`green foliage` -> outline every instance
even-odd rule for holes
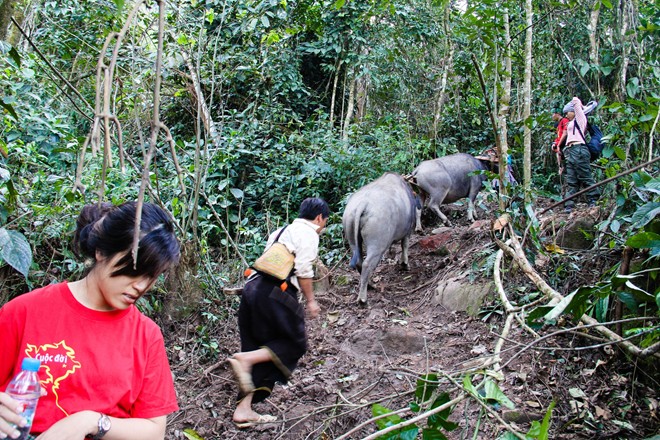
[[[550,420],[556,403],[554,400],[550,405],[544,416],[543,420],[539,422],[535,420],[531,422],[531,426],[529,430],[525,435],[525,439],[530,440],[549,440]],[[515,440],[519,438],[511,432],[507,432],[498,438],[498,440]]]
[[[427,424],[422,431],[422,438],[430,440],[435,439],[443,440],[447,438],[441,430],[452,431],[459,427],[456,423],[448,420],[453,408],[448,406],[440,411],[433,411],[451,401],[449,394],[438,390],[438,375],[431,373],[418,378],[415,391],[415,399],[409,405],[413,413],[435,412],[427,418]],[[375,421],[380,431],[403,422],[402,418],[380,404],[373,404],[372,409],[373,417],[384,416]],[[415,439],[420,429],[414,423],[377,437],[384,440]]]
[[[403,419],[385,407],[375,403],[372,407],[372,412],[374,417],[385,416],[375,420],[375,422],[379,430],[382,430],[401,423]],[[413,440],[417,438],[418,428],[416,425],[409,425],[378,437],[380,440]]]

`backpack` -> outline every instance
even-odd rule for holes
[[[589,150],[591,155],[590,160],[594,161],[600,158],[604,145],[603,136],[602,132],[598,126],[592,123],[588,123],[587,127],[590,135],[590,141],[586,145]]]
[[[574,122],[574,127],[578,129],[578,131],[583,139],[590,153],[590,161],[594,161],[600,158],[604,146],[604,142],[602,140],[603,134],[599,127],[595,124],[591,123],[587,120],[587,127],[590,137],[589,143],[587,142],[578,124]]]

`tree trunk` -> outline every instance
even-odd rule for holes
[[[350,88],[346,111],[345,116],[343,123],[342,134],[342,140],[347,141],[349,136],[349,129],[351,121],[353,118],[354,110],[354,106],[356,87],[356,79],[353,77],[352,79],[347,79],[350,83]],[[354,69],[351,69],[351,73],[352,71],[354,76]],[[350,75],[348,69],[346,75]]]
[[[626,99],[627,72],[629,63],[630,45],[629,38],[627,35],[630,21],[628,5],[628,0],[621,0],[619,4],[619,14],[620,30],[619,34],[621,47],[622,47],[621,60],[621,67],[619,72],[618,87],[618,95],[617,99],[622,102]]]
[[[365,117],[368,98],[368,92],[370,81],[369,75],[363,75],[355,80],[356,86],[356,104],[355,119],[358,121],[360,121]]]
[[[498,123],[499,143],[500,147],[499,168],[500,188],[499,207],[501,211],[505,211],[505,203],[507,192],[507,188],[504,184],[507,178],[508,148],[507,136],[508,137],[507,123],[510,107],[512,69],[510,51],[510,31],[508,10],[506,10],[503,17],[504,25],[504,40],[506,44],[503,55],[504,69],[504,76],[501,81],[501,92],[499,100]]]
[[[340,57],[338,56],[335,66],[334,77],[331,97],[330,114],[330,127],[334,126],[335,105],[338,86],[338,82],[340,74]]]
[[[0,0],[0,41],[7,41],[8,29],[11,22],[11,17],[13,13],[14,5],[14,0]]]
[[[446,92],[448,75],[449,71],[453,64],[453,59],[455,48],[451,36],[449,27],[449,23],[451,8],[451,3],[447,2],[444,12],[443,28],[444,28],[446,37],[445,42],[445,49],[449,51],[442,61],[443,72],[441,78],[440,89],[437,98],[432,130],[432,140],[437,140],[437,129],[443,110],[444,104],[448,98]]]
[[[588,29],[590,46],[589,55],[590,64],[593,66],[599,66],[599,53],[597,28],[601,4],[599,0],[595,0],[590,15],[590,19]],[[602,93],[600,83],[600,70],[595,73],[597,95],[598,93],[599,97]]]
[[[532,0],[525,0],[526,23],[525,52],[525,65],[523,91],[523,109],[522,118],[525,122],[523,135],[524,153],[523,165],[524,171],[524,184],[525,200],[529,202],[530,195],[531,173],[531,130],[527,122],[531,112],[531,89],[532,61],[533,17]]]

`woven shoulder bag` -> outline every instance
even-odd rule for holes
[[[287,247],[283,244],[278,242],[279,238],[286,227],[286,225],[280,232],[276,238],[274,243],[255,261],[252,267],[258,271],[271,276],[279,280],[286,280],[290,275],[294,266],[295,255],[289,251]]]

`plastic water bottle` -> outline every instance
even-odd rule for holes
[[[23,440],[28,438],[35,413],[38,400],[41,394],[41,388],[37,373],[40,367],[40,359],[24,358],[21,365],[22,371],[17,374],[11,381],[6,390],[7,394],[20,404],[19,408],[20,414],[27,422],[26,427],[15,427],[21,433],[17,440]]]

